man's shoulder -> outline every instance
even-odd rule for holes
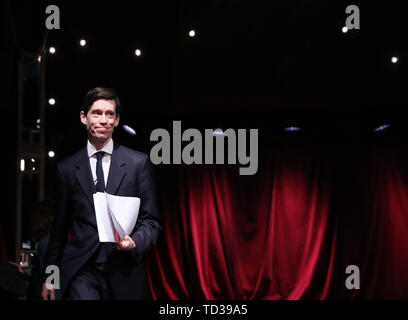
[[[142,162],[146,161],[149,157],[149,155],[143,152],[135,150],[125,146],[119,144],[115,144],[114,148],[114,152],[118,152],[118,153],[123,155],[128,159],[130,159],[134,161],[138,161]]]
[[[86,155],[86,147],[82,147],[81,149],[74,153],[62,159],[57,162],[57,167],[58,167],[62,169],[70,167],[73,165],[78,164],[80,163],[81,159],[85,157]]]

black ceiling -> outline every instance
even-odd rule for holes
[[[199,119],[203,126],[213,127],[219,118],[224,126],[233,120],[242,125],[266,126],[276,118],[286,120],[307,119],[316,121],[316,117],[338,122],[348,121],[356,126],[366,117],[378,117],[400,119],[406,104],[406,84],[408,48],[407,39],[408,24],[402,2],[390,1],[381,3],[353,1],[359,6],[361,15],[361,29],[342,34],[341,29],[347,16],[344,10],[350,2],[305,0],[280,1],[207,0],[203,1],[49,1],[41,5],[56,4],[60,9],[62,29],[49,31],[47,46],[55,46],[58,53],[46,56],[46,96],[57,98],[57,106],[47,114],[50,120],[49,130],[66,134],[58,123],[62,118],[66,123],[80,125],[72,110],[78,111],[85,92],[96,86],[112,86],[120,92],[126,111],[126,121],[136,126],[158,127],[173,119],[187,118],[192,121]],[[186,33],[191,29],[196,29],[197,36],[190,39]],[[389,62],[394,54],[401,60],[394,65]],[[83,48],[78,45],[82,37],[87,40],[87,46]],[[133,51],[139,47],[142,51],[142,57],[136,57]],[[20,8],[31,8],[26,0]]]

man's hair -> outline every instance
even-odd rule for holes
[[[110,100],[114,100],[115,102],[116,110],[116,114],[120,114],[123,110],[119,99],[115,90],[111,88],[96,87],[88,92],[85,97],[83,105],[84,111],[86,115],[93,104],[96,101],[101,99]]]

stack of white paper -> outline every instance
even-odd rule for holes
[[[136,223],[138,216],[140,204],[140,198],[134,197],[127,197],[111,195],[104,192],[98,192],[93,195],[96,217],[99,238],[100,242],[115,242],[114,233],[117,232],[122,240],[125,235],[130,235]]]

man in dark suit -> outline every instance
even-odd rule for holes
[[[114,90],[105,88],[95,88],[87,93],[84,103],[84,110],[80,114],[81,122],[86,126],[88,133],[88,141],[87,146],[73,155],[57,164],[57,178],[56,201],[53,226],[44,266],[56,265],[60,268],[61,280],[60,284],[61,290],[60,294],[63,299],[85,299],[89,300],[110,299],[151,299],[148,283],[144,255],[155,244],[161,228],[152,169],[148,155],[130,149],[112,142],[112,133],[119,123],[121,109],[120,102]],[[99,241],[93,198],[94,192],[104,192],[115,195],[141,198],[138,218],[132,233],[121,239],[115,234],[115,243],[103,243]],[[44,281],[42,292],[43,299],[54,299],[54,287]],[[49,275],[44,273],[44,280]]]

